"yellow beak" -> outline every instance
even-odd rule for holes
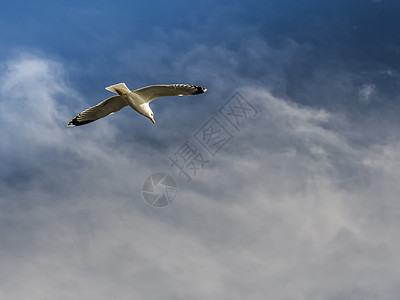
[[[156,123],[153,117],[150,118],[154,125]]]

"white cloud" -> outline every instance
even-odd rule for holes
[[[1,140],[0,154],[6,159],[2,167],[4,180],[9,180],[10,186],[3,184],[0,217],[0,262],[0,298],[11,299],[191,299],[244,299],[369,299],[378,294],[385,299],[395,299],[398,283],[398,213],[399,143],[358,146],[352,142],[352,122],[345,117],[326,111],[298,105],[273,96],[264,88],[242,88],[243,95],[259,109],[258,117],[246,125],[191,185],[180,185],[179,196],[169,208],[153,210],[143,202],[137,190],[151,171],[164,166],[166,155],[163,149],[150,149],[147,143],[119,141],[120,132],[109,119],[83,128],[66,128],[66,123],[84,103],[72,100],[77,107],[71,113],[67,101],[81,98],[66,82],[62,64],[42,58],[25,57],[8,62],[8,69],[1,76]],[[175,137],[177,129],[169,130],[159,128],[167,136]]]
[[[376,86],[373,84],[364,84],[359,90],[359,98],[360,102],[365,103],[367,104],[371,102],[371,98],[376,92]]]

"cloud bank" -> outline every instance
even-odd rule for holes
[[[297,104],[287,98],[278,97],[261,84],[254,85],[231,74],[231,84],[208,94],[204,101],[216,101],[208,110],[200,110],[190,128],[180,129],[183,119],[171,126],[177,104],[162,107],[159,114],[165,114],[165,128],[144,127],[142,120],[122,110],[116,118],[105,119],[86,127],[72,129],[65,126],[76,111],[89,105],[70,83],[68,69],[62,62],[41,57],[23,55],[4,62],[0,83],[1,166],[0,235],[0,299],[11,299],[110,299],[377,299],[398,299],[399,212],[398,195],[400,145],[396,139],[370,139],[368,130],[360,133],[355,120],[340,112]],[[166,157],[205,119],[209,117],[236,87],[258,110],[259,114],[222,150],[191,184],[180,184],[178,198],[166,209],[151,209],[140,197],[141,184],[152,171],[167,168]],[[215,74],[243,67],[233,63]],[[132,132],[129,126],[144,128],[142,133]],[[226,48],[209,50],[227,54]],[[380,127],[379,119],[372,119],[373,126]],[[189,52],[187,60],[193,55],[201,60],[201,56]],[[183,106],[182,111],[190,115],[188,106]],[[152,137],[142,140],[138,138],[148,134]],[[360,97],[369,92],[360,90]]]

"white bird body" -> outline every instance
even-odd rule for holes
[[[156,85],[146,87],[132,91],[123,83],[119,83],[105,88],[114,93],[118,93],[118,96],[113,96],[82,112],[67,124],[68,127],[73,127],[89,123],[116,112],[128,105],[137,112],[150,119],[155,124],[154,115],[149,105],[151,101],[157,98],[165,96],[173,96],[194,95],[203,93],[208,90],[203,87],[195,86],[186,84]]]
[[[148,103],[144,101],[144,99],[138,95],[133,91],[131,91],[126,94],[122,95],[123,94],[120,95],[126,103],[128,105],[136,111],[141,114],[145,116],[152,112]]]

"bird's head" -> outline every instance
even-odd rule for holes
[[[154,116],[153,112],[150,107],[148,103],[143,103],[145,104],[140,105],[139,109],[137,111],[144,116],[148,118],[155,124]]]
[[[152,111],[150,111],[147,116],[153,123],[154,124],[155,124],[154,115]]]

